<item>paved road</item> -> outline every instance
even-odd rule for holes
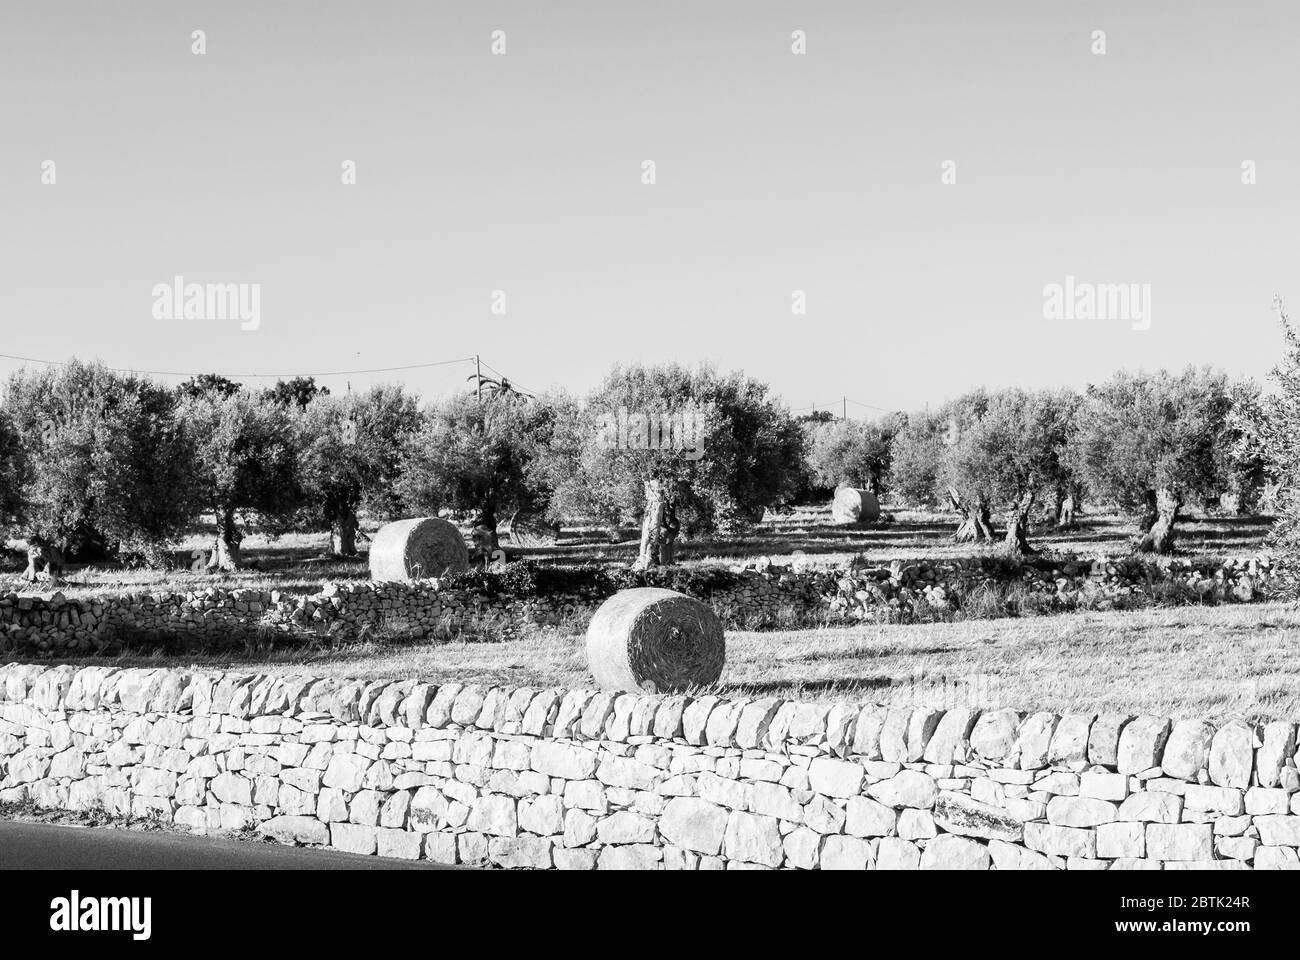
[[[114,830],[0,820],[0,869],[120,870],[125,869],[264,870],[282,869],[335,870],[439,869],[442,865],[425,862],[410,862],[317,849],[299,848],[272,843],[246,842],[158,831]]]

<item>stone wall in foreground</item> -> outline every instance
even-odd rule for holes
[[[158,818],[197,833],[258,832],[284,841],[383,856],[510,867],[598,869],[1069,869],[1300,868],[1300,789],[1293,722],[1208,724],[1197,720],[969,710],[896,709],[776,700],[734,700],[397,682],[189,673],[180,671],[10,664],[0,667],[0,802]]]

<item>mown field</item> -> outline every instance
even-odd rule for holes
[[[799,698],[945,707],[957,705],[1145,713],[1189,717],[1300,718],[1300,608],[1273,603],[1060,615],[1050,617],[728,634],[727,667],[714,692],[730,696]],[[395,645],[364,644],[334,649],[281,649],[258,655],[219,655],[174,659],[123,656],[112,661],[122,666],[168,665],[262,673],[373,678],[420,678],[429,681],[548,687],[590,687],[582,635],[541,629],[522,639],[490,643]]]
[[[715,692],[731,696],[771,696],[904,704],[1004,706],[1196,716],[1300,717],[1300,608],[1270,603],[1076,613],[1006,619],[729,633],[727,668]],[[162,664],[271,673],[407,678],[417,676],[430,681],[566,687],[590,685],[580,624],[567,629],[537,628],[521,638],[491,642],[373,642],[336,647],[283,647],[264,652],[166,658],[125,654],[113,661],[123,666]],[[833,568],[857,557],[884,562],[897,558],[969,556],[977,549],[951,543],[951,517],[901,512],[892,523],[860,531],[832,527],[826,509],[810,509],[768,518],[747,537],[683,545],[684,564],[739,563],[762,557],[786,564],[800,551],[805,562]],[[327,538],[297,535],[272,542],[254,535],[244,543],[250,569],[223,575],[141,569],[74,569],[60,588],[69,596],[141,590],[201,589],[210,585],[274,588],[290,592],[312,592],[329,580],[367,579],[367,559],[339,560],[322,556]],[[1195,516],[1182,524],[1180,554],[1209,557],[1248,556],[1263,550],[1269,519]],[[636,552],[634,538],[611,544],[603,530],[568,531],[556,547],[510,551],[513,557],[563,564],[587,563],[628,564]],[[1090,516],[1073,532],[1040,531],[1036,546],[1084,556],[1125,553],[1133,527],[1116,516]],[[11,557],[0,590],[24,589],[17,557]],[[178,558],[205,541],[197,536],[178,551]]]

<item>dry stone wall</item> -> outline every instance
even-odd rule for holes
[[[445,684],[191,673],[184,671],[10,664],[0,667],[0,802],[158,818],[195,833],[254,832],[289,842],[398,858],[505,867],[580,869],[1189,869],[1300,868],[1300,796],[1295,723],[1211,723],[1155,717],[867,706]]]
[[[481,624],[494,633],[509,633],[525,624],[549,624],[576,619],[584,624],[598,605],[616,590],[515,595],[427,580],[410,584],[362,582],[332,583],[310,596],[246,589],[131,594],[86,599],[0,594],[0,652],[98,652],[135,639],[187,639],[198,646],[214,647],[324,637],[337,641],[357,640],[381,631],[396,631],[407,637],[431,637],[450,625]],[[687,584],[676,586],[708,602],[729,627],[800,626],[812,621],[862,622],[945,615],[983,590],[1017,594],[1018,612],[1047,612],[1080,608],[1103,609],[1150,603],[1222,603],[1268,599],[1277,583],[1289,582],[1279,561],[1266,557],[1215,562],[1178,560],[1161,564],[1119,558],[1016,565],[988,557],[886,563],[843,571],[801,570],[764,565],[762,569],[733,568],[725,584],[697,592]]]

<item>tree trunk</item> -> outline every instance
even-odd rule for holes
[[[645,570],[652,566],[671,565],[674,561],[675,543],[680,527],[675,515],[675,510],[668,487],[662,480],[645,481],[646,506],[642,526],[641,549],[633,569]]]
[[[487,531],[488,537],[484,547],[490,552],[497,550],[499,546],[498,521],[495,503],[490,502],[483,505],[479,512],[478,526],[483,528]]]
[[[1073,493],[1069,493],[1060,502],[1057,513],[1057,524],[1058,528],[1066,529],[1073,528],[1076,524],[1076,503]]]
[[[26,581],[34,583],[43,575],[51,582],[57,582],[63,575],[64,559],[61,551],[50,542],[39,536],[26,537],[28,564],[23,576]],[[43,566],[43,571],[37,568]]]
[[[358,523],[355,511],[346,509],[333,523],[331,529],[331,551],[334,556],[343,557],[353,557],[357,554],[356,539]]]
[[[959,496],[956,490],[950,487],[948,492],[952,506],[963,518],[953,538],[955,542],[984,542],[993,540],[995,536],[988,505],[980,499],[968,504]]]
[[[237,526],[233,510],[220,510],[216,512],[217,520],[217,533],[215,545],[209,564],[209,570],[233,571],[240,568],[242,535]]]
[[[1149,511],[1143,518],[1143,527],[1145,531],[1139,538],[1136,544],[1136,551],[1168,554],[1173,552],[1175,539],[1175,525],[1178,511],[1181,505],[1171,490],[1163,488],[1150,495],[1148,502]],[[1154,519],[1147,521],[1154,512]]]
[[[1029,554],[1036,552],[1028,543],[1027,536],[1030,512],[1033,506],[1034,494],[1030,492],[1021,496],[1008,512],[1007,527],[1004,544],[1009,553],[1018,555]]]

